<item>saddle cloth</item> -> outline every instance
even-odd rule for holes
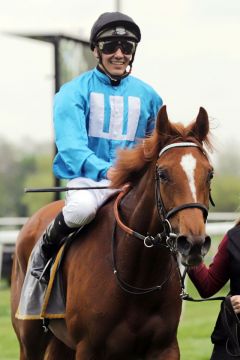
[[[65,317],[65,295],[63,289],[60,263],[64,253],[66,244],[65,242],[59,250],[55,259],[51,267],[50,279],[48,284],[44,284],[31,275],[31,263],[36,244],[33,249],[28,263],[28,267],[21,293],[18,309],[15,315],[17,319],[28,320],[37,320],[46,318],[53,319]]]

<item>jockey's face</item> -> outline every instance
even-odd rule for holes
[[[127,55],[123,54],[121,49],[119,47],[116,52],[110,55],[102,54],[102,62],[104,66],[110,74],[115,75],[123,75],[126,71],[126,69],[132,57],[132,55]]]
[[[98,51],[100,51],[102,64],[100,62],[100,66],[103,70],[104,72],[104,68],[112,75],[119,76],[123,75],[126,71],[126,69],[130,62],[132,58],[132,54],[124,54],[120,46],[114,52],[110,54],[106,54],[96,48],[94,49],[94,53],[97,59],[99,56]]]

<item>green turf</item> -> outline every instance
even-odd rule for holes
[[[10,293],[9,288],[1,281],[0,286],[0,360],[18,360],[18,343],[15,334],[11,325],[10,312],[10,304],[9,306],[10,298]]]
[[[210,338],[219,310],[220,305],[220,301],[209,301],[201,303],[184,302],[182,316],[178,332],[179,346],[180,344],[181,360],[187,360],[191,359],[198,360],[209,360],[212,349]],[[188,293],[195,298],[199,298],[199,296],[193,287],[190,281],[188,283]],[[226,295],[228,288],[221,290],[217,295]]]

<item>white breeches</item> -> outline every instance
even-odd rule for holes
[[[62,210],[65,222],[69,227],[76,228],[81,227],[87,224],[92,221],[95,216],[98,209],[110,196],[118,190],[114,189],[91,189],[89,190],[71,190],[67,192],[65,201],[65,205]],[[98,182],[88,178],[83,178],[81,177],[70,180],[67,184],[67,187],[90,187],[105,186],[109,186],[110,181],[105,179]]]

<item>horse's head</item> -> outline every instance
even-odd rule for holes
[[[181,256],[182,263],[188,266],[193,266],[200,263],[210,247],[211,240],[205,231],[205,225],[210,197],[210,184],[213,174],[213,170],[203,146],[206,145],[211,147],[209,140],[209,124],[207,112],[201,107],[195,122],[186,127],[181,124],[171,123],[168,118],[165,105],[159,112],[155,129],[152,135],[133,149],[120,150],[116,166],[111,178],[113,187],[118,188],[127,183],[138,189],[138,194],[135,198],[142,197],[132,216],[138,213],[137,219],[141,218],[140,214],[142,207],[145,209],[148,203],[148,215],[137,226],[150,234],[160,230],[163,225],[165,229],[163,239],[170,234],[167,225],[168,220],[177,237],[175,244],[178,251]],[[155,182],[155,204],[154,201],[154,187],[153,182]],[[156,216],[158,212],[162,221]]]
[[[185,128],[182,126],[174,125],[169,122],[165,105],[159,112],[154,136],[158,138],[157,144],[161,144],[161,148],[157,162],[157,168],[156,175],[157,181],[158,205],[160,209],[161,216],[169,221],[173,230],[177,234],[176,243],[176,247],[181,256],[181,260],[184,265],[191,266],[199,264],[210,248],[211,240],[205,231],[205,225],[208,209],[210,194],[210,184],[213,173],[213,169],[203,148],[203,143],[208,143],[209,124],[207,112],[201,107],[195,122]]]

